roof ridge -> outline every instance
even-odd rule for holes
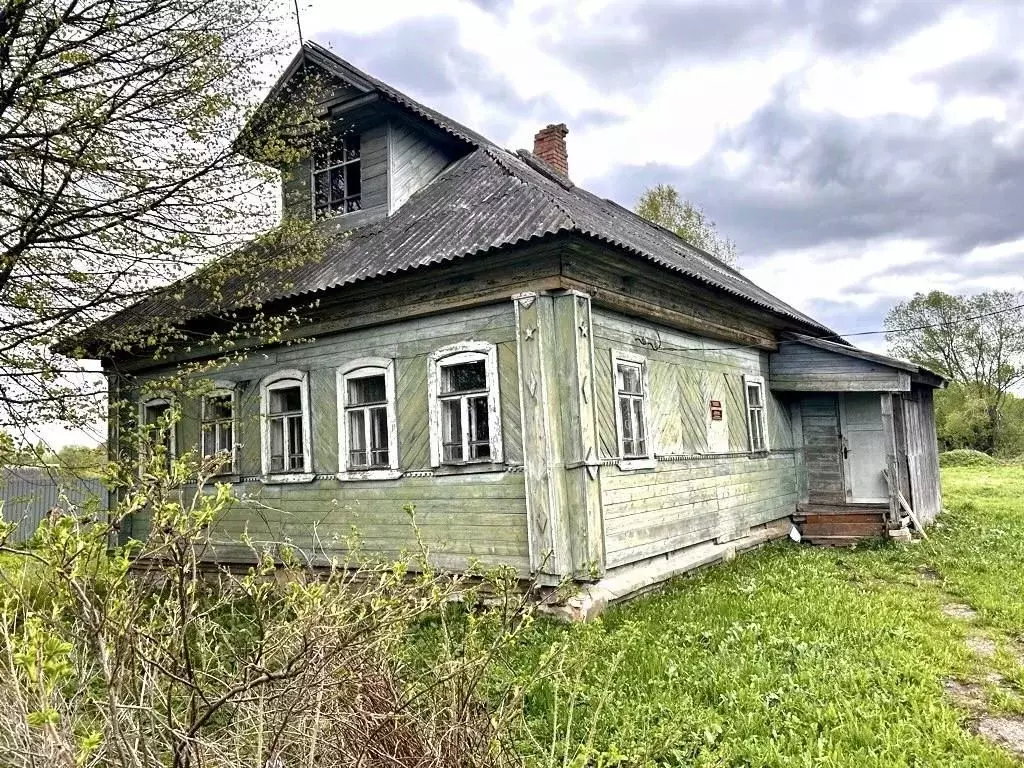
[[[387,99],[396,103],[459,139],[477,148],[497,145],[488,138],[440,112],[425,105],[389,84],[356,66],[315,41],[309,40],[303,43],[302,51],[312,53],[324,59],[320,66],[326,64],[341,68],[350,76],[363,80],[365,86],[380,93]],[[333,73],[345,80],[346,74]]]

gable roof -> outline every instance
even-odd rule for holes
[[[832,334],[831,330],[764,290],[720,260],[610,200],[603,199],[579,187],[528,152],[503,150],[483,137],[365,73],[316,44],[308,42],[274,89],[280,89],[304,58],[360,89],[371,91],[467,143],[473,149],[442,172],[390,216],[331,240],[323,258],[283,271],[268,263],[259,275],[246,274],[245,286],[226,283],[214,297],[196,280],[186,280],[95,325],[81,342],[101,342],[105,336],[144,325],[146,321],[171,318],[179,322],[230,307],[230,296],[243,294],[251,302],[253,283],[264,287],[255,298],[264,302],[317,293],[362,281],[515,246],[560,234],[573,234],[603,243],[670,270],[806,327],[811,332]]]

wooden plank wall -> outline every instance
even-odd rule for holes
[[[801,424],[804,444],[803,457],[807,481],[807,498],[810,503],[841,504],[846,502],[837,396],[833,394],[810,394],[801,398]]]
[[[306,550],[314,549],[317,539],[333,554],[345,551],[345,538],[356,527],[369,551],[389,556],[416,544],[403,505],[415,503],[423,536],[440,565],[462,567],[474,556],[491,565],[508,564],[528,570],[528,555],[517,354],[513,305],[508,302],[324,337],[305,344],[267,349],[214,375],[218,379],[235,382],[240,395],[239,438],[239,469],[242,479],[260,474],[260,381],[266,375],[283,369],[309,370],[315,481],[306,484],[264,485],[258,482],[242,482],[237,490],[251,498],[228,513],[211,534],[225,556],[244,552],[233,546],[244,529],[256,540],[280,541],[283,536]],[[473,339],[497,344],[504,448],[507,470],[430,477],[427,409],[427,358],[438,347]],[[341,482],[332,477],[338,470],[338,429],[336,367],[365,355],[395,359],[400,469],[413,475],[390,481]],[[178,426],[178,451],[186,451],[198,444],[199,401],[182,402],[183,420]]]
[[[603,460],[601,479],[607,567],[613,568],[706,541],[740,537],[752,526],[793,515],[798,498],[796,463],[789,408],[766,392],[771,454],[750,454],[743,394],[743,374],[766,375],[767,353],[669,329],[607,311],[594,309],[595,386],[600,455]],[[617,450],[611,353],[613,349],[647,356],[651,391],[652,436],[658,461],[654,470],[622,471],[614,462]],[[722,401],[728,426],[726,451],[709,454],[707,404],[711,398]]]
[[[413,194],[435,178],[448,164],[449,158],[423,135],[403,123],[392,121],[390,125],[390,162],[391,172],[390,211],[394,212]]]
[[[920,520],[925,523],[934,520],[941,510],[942,505],[938,458],[938,445],[934,414],[933,391],[930,387],[915,384],[910,392],[902,395],[902,418],[905,435],[909,481],[909,500]]]
[[[780,390],[833,392],[840,391],[895,391],[909,388],[909,378],[908,374],[880,364],[831,352],[795,342],[782,342],[778,351],[770,355],[770,381],[773,388]]]

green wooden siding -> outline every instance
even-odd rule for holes
[[[506,564],[529,569],[527,537],[517,356],[514,309],[510,302],[319,338],[304,344],[261,350],[245,360],[212,374],[211,378],[235,383],[238,394],[238,475],[244,479],[261,474],[260,382],[265,376],[288,368],[309,372],[313,470],[319,476],[313,482],[275,485],[239,481],[236,491],[247,499],[225,514],[210,533],[219,558],[245,558],[251,555],[241,543],[243,532],[259,543],[290,541],[303,551],[325,556],[343,554],[354,529],[361,536],[364,551],[389,558],[417,546],[405,505],[415,505],[423,538],[440,566],[463,567],[474,557],[489,565]],[[427,403],[427,362],[431,351],[466,340],[487,341],[497,345],[503,443],[508,470],[489,466],[486,471],[458,470],[455,474],[431,476]],[[336,371],[339,366],[364,356],[394,359],[399,461],[401,471],[422,474],[393,480],[342,482],[332,477],[339,469]],[[177,428],[179,453],[196,447],[199,439],[199,399],[182,401],[183,418]],[[135,521],[134,536],[144,535],[148,524],[142,516]]]
[[[787,452],[759,457],[716,457],[659,462],[654,470],[633,472],[621,471],[615,465],[602,467],[602,491],[608,569],[718,538],[742,535],[751,527],[793,514],[798,497],[794,455]]]
[[[474,558],[490,566],[507,565],[529,571],[524,481],[523,472],[492,472],[469,475],[426,477],[406,477],[393,481],[341,482],[330,478],[299,485],[267,485],[246,482],[239,490],[247,497],[222,516],[210,532],[211,545],[220,559],[248,559],[250,551],[239,543],[247,535],[259,548],[285,542],[296,548],[302,557],[321,563],[344,556],[354,544],[363,554],[392,560],[417,551],[418,545],[406,504],[415,507],[418,531],[435,564],[464,570]]]
[[[600,451],[606,462],[601,469],[601,491],[607,568],[614,568],[704,542],[742,536],[752,527],[793,514],[798,498],[797,462],[788,407],[766,390],[766,415],[771,454],[750,454],[744,395],[743,375],[767,375],[767,353],[668,329],[604,310],[594,310],[595,379]],[[611,366],[612,350],[646,356],[649,372],[651,425],[657,461],[654,469],[625,471],[607,460],[617,458],[614,381]],[[725,411],[724,445],[709,445],[709,400],[720,400]]]
[[[767,353],[672,330],[604,310],[594,310],[595,377],[600,451],[602,459],[618,458],[615,412],[615,399],[611,356],[612,350],[643,355],[647,358],[651,393],[651,418],[656,451],[660,455],[696,454],[708,452],[708,402],[713,399],[722,401],[729,439],[722,453],[748,452],[748,436],[743,385],[743,375],[767,375]],[[770,446],[774,449],[792,449],[793,445],[788,409],[769,391],[765,391]]]

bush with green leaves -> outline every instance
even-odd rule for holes
[[[499,686],[492,672],[532,623],[532,607],[514,572],[502,570],[453,576],[436,572],[422,549],[399,563],[379,563],[356,552],[317,570],[286,545],[252,549],[253,565],[239,571],[206,560],[208,531],[233,500],[231,485],[208,483],[216,468],[190,454],[169,462],[160,440],[141,466],[113,465],[107,477],[119,501],[110,514],[58,515],[42,525],[31,550],[6,546],[0,529],[0,712],[0,763],[6,766],[48,765],[60,768],[170,766],[495,766],[516,760],[505,739],[521,717],[522,680]],[[152,515],[149,538],[111,547],[119,524],[131,513]]]
[[[943,467],[979,467],[994,466],[999,463],[995,458],[983,452],[970,449],[957,449],[944,452],[939,455],[939,464]]]

